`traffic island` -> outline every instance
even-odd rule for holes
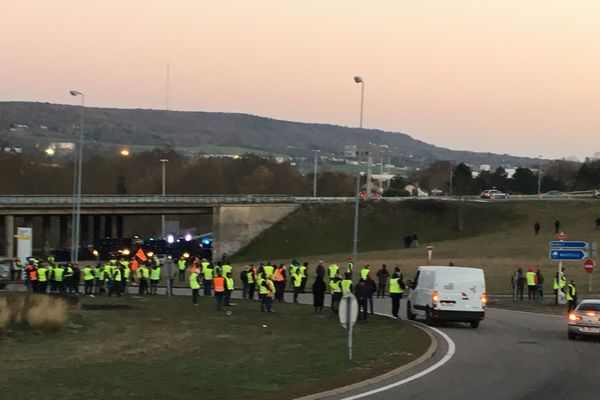
[[[50,335],[28,330],[13,331],[10,335],[0,335],[0,345],[3,361],[0,365],[0,383],[5,397],[17,399],[44,398],[51,387],[54,398],[79,399],[82,393],[93,399],[132,398],[154,398],[171,399],[198,396],[203,399],[290,399],[345,386],[381,375],[417,359],[430,348],[431,340],[427,333],[406,322],[370,315],[368,321],[358,321],[354,328],[353,361],[347,359],[346,332],[340,325],[337,315],[327,309],[317,315],[310,306],[286,303],[273,305],[277,313],[261,313],[258,301],[238,300],[224,312],[217,312],[214,298],[200,298],[199,306],[193,306],[190,297],[149,296],[142,299],[120,298],[84,298],[81,308],[70,308],[69,320],[79,329],[64,329]],[[125,304],[132,307],[120,310],[98,308],[93,305]],[[21,383],[24,375],[29,376],[27,385]],[[27,374],[33,370],[44,374]]]

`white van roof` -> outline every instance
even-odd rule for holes
[[[465,272],[465,270],[471,271],[475,270],[484,271],[480,268],[469,267],[447,266],[419,266],[418,268],[419,270],[428,271],[435,271],[439,270],[450,271],[459,273],[461,272]]]

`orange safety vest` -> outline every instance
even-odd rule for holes
[[[222,292],[226,291],[225,290],[225,280],[223,277],[217,276],[218,277],[214,277],[213,282],[215,293]]]
[[[138,268],[138,264],[137,260],[132,260],[130,263],[130,268],[132,272],[136,272]]]
[[[274,279],[279,282],[284,281],[283,270],[283,268],[276,268],[274,274]]]
[[[29,274],[29,277],[31,281],[37,281],[38,279],[38,275],[37,270],[33,269],[32,269]]]
[[[191,269],[191,273],[199,273],[199,267],[195,264],[194,264]]]

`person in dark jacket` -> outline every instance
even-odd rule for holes
[[[373,294],[377,292],[377,286],[374,280],[369,276],[368,276],[366,280],[368,288],[369,288],[368,299],[367,298],[370,311],[371,314],[375,314],[374,313]]]
[[[537,222],[535,222],[534,225],[534,234],[537,235],[539,234],[541,227],[539,223]]]
[[[379,282],[378,281],[377,298],[384,297],[385,297],[385,292],[387,283],[389,276],[389,272],[387,268],[386,264],[383,264],[380,270],[378,270],[376,274]]]
[[[544,295],[543,291],[544,283],[544,278],[539,268],[536,272],[537,282],[537,286],[536,290],[538,301],[543,302],[544,300]]]
[[[362,319],[367,320],[367,306],[369,294],[373,295],[369,284],[366,279],[361,279],[356,286],[355,293],[357,300],[359,308],[358,319],[360,320]]]
[[[325,269],[322,262],[321,260],[316,268],[316,275],[321,277],[322,278],[324,277],[325,273]]]
[[[324,299],[326,288],[325,282],[323,280],[323,275],[317,275],[312,287],[313,298],[313,302],[315,313],[321,313],[323,309]]]
[[[560,233],[560,227],[561,225],[559,220],[557,219],[554,224],[555,229],[555,233],[557,234]]]

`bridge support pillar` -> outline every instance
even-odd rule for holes
[[[81,226],[80,231],[80,242],[83,243],[88,243],[89,241],[89,217],[86,215],[81,215],[80,218],[80,222]]]
[[[51,250],[52,246],[50,242],[51,234],[51,215],[42,215],[42,235],[41,240],[44,256],[48,256]]]
[[[117,215],[116,218],[116,237],[120,239],[124,238],[123,237],[123,233],[124,219],[122,215]]]
[[[58,247],[63,247],[67,244],[68,222],[67,215],[60,215],[59,218],[59,243]]]
[[[5,256],[10,258],[14,257],[14,215],[6,215],[4,218],[5,243]]]
[[[113,232],[112,225],[112,216],[110,215],[105,215],[104,228],[104,237],[113,237],[112,230]]]
[[[229,257],[247,245],[260,234],[265,230],[298,208],[298,204],[246,204],[242,205],[223,205],[213,207],[213,261],[219,261],[223,258]]]
[[[92,224],[93,224],[92,231],[94,245],[98,243],[100,239],[100,235],[101,217],[100,215],[93,215],[93,219]]]

